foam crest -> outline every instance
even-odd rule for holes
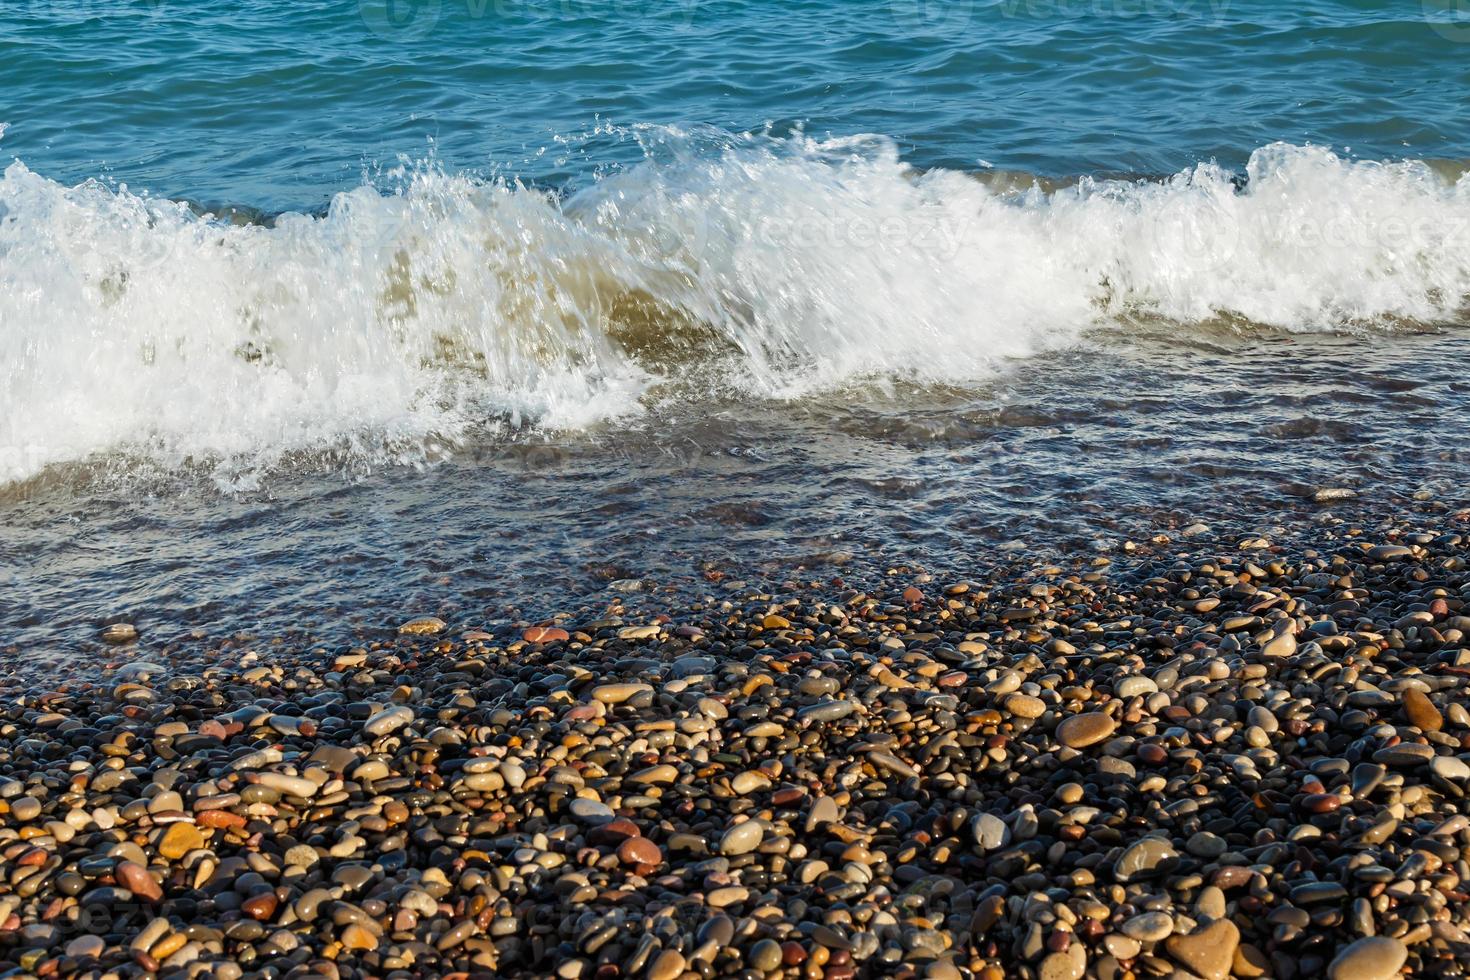
[[[361,464],[431,458],[487,426],[585,427],[637,413],[652,393],[672,384],[685,396],[791,397],[869,379],[966,383],[984,379],[1012,359],[1075,343],[1086,331],[1123,330],[1141,317],[1190,326],[1223,317],[1288,330],[1378,329],[1449,321],[1462,314],[1470,284],[1470,184],[1419,162],[1359,163],[1317,148],[1274,145],[1253,154],[1244,180],[1208,164],[1160,181],[1081,180],[1056,189],[943,170],[915,172],[884,137],[824,141],[660,132],[649,141],[648,160],[568,195],[418,168],[385,189],[365,186],[337,195],[325,212],[241,225],[95,181],[66,188],[14,162],[0,183],[0,482],[24,479],[53,464],[110,455],[143,456],[160,466],[209,465],[224,484],[243,487],[269,469],[322,453]]]

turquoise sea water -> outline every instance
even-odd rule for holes
[[[1240,167],[1252,150],[1275,141],[1325,144],[1362,157],[1462,157],[1470,153],[1470,22],[1448,1],[1309,0],[1287,4],[1253,0],[417,0],[7,0],[0,12],[0,122],[9,123],[0,153],[67,184],[100,175],[155,194],[264,209],[311,208],[399,159],[434,155],[446,167],[557,183],[636,156],[621,127],[646,124],[827,135],[886,134],[914,164],[971,170],[995,167],[1051,175],[1103,173],[1169,174],[1205,159]]]
[[[148,645],[242,631],[360,638],[421,612],[475,627],[611,601],[866,576],[909,565],[963,573],[998,556],[1110,553],[1125,539],[1210,523],[1230,532],[1467,503],[1463,425],[1470,399],[1470,13],[1451,4],[1233,0],[216,0],[0,0],[0,651],[66,660],[107,622],[134,621]]]

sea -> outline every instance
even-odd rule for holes
[[[1300,527],[1466,502],[1470,357],[1470,8],[1453,0],[325,0],[2,0],[0,36],[0,650],[39,662],[87,655],[108,623],[135,623],[142,647],[219,641],[361,644],[420,614],[463,629],[638,602],[650,606],[921,573],[958,576],[1000,560],[1057,561],[1120,553],[1150,536]]]

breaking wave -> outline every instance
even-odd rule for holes
[[[647,135],[647,158],[577,190],[553,191],[420,166],[337,195],[323,212],[244,221],[93,180],[68,188],[13,162],[0,182],[0,483],[29,478],[49,465],[107,455],[141,455],[164,467],[205,464],[232,478],[267,471],[298,454],[328,451],[371,462],[415,458],[488,425],[578,428],[637,414],[655,397],[791,398],[872,378],[963,384],[985,379],[1016,359],[1076,343],[1086,332],[1124,332],[1142,319],[1184,332],[1217,320],[1294,331],[1390,329],[1455,321],[1470,295],[1470,181],[1443,164],[1351,161],[1322,148],[1276,144],[1255,151],[1243,175],[1206,163],[1164,179],[1079,179],[1049,183],[1022,175],[913,169],[883,136],[822,141],[666,130]]]

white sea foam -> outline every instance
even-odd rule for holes
[[[883,137],[827,141],[724,138],[712,143],[665,132],[658,154],[569,197],[422,168],[390,192],[364,186],[337,196],[323,216],[287,214],[267,224],[235,225],[97,181],[66,188],[14,162],[0,180],[0,482],[27,478],[47,465],[112,452],[144,454],[163,466],[206,461],[228,476],[267,470],[292,454],[330,449],[366,461],[409,457],[496,420],[574,428],[638,412],[649,386],[690,373],[750,398],[791,397],[869,376],[964,383],[989,376],[1007,360],[1074,343],[1085,330],[1120,329],[1141,317],[1190,327],[1206,319],[1233,318],[1291,331],[1378,329],[1456,319],[1470,294],[1470,179],[1452,179],[1422,163],[1351,162],[1319,148],[1272,145],[1252,155],[1243,190],[1222,169],[1205,164],[1165,181],[1081,181],[1061,189],[1022,189],[952,171],[914,172]]]

